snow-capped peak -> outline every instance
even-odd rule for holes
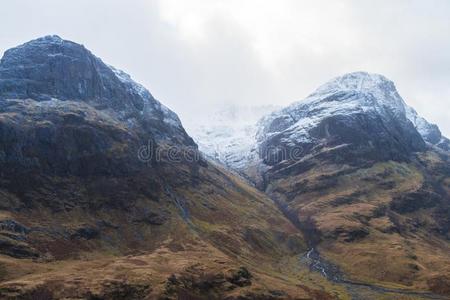
[[[315,93],[320,93],[340,91],[348,91],[352,90],[361,92],[368,91],[378,90],[379,91],[385,91],[388,85],[390,89],[394,88],[392,81],[388,80],[385,76],[378,74],[371,73],[365,72],[353,72],[335,78],[329,81],[318,88]]]
[[[289,132],[291,138],[297,141],[311,142],[309,130],[326,118],[337,115],[348,115],[352,113],[373,111],[382,116],[392,115],[401,121],[411,121],[424,140],[434,145],[443,138],[437,126],[428,122],[418,115],[416,111],[407,105],[397,91],[393,82],[382,75],[364,72],[353,72],[335,78],[324,84],[306,98],[266,117],[261,122],[261,128],[258,134],[258,140],[263,140],[268,137],[283,131]]]
[[[203,122],[187,122],[188,130],[199,145],[199,149],[233,169],[240,171],[259,159],[258,148],[269,139],[288,147],[298,145],[314,145],[320,142],[310,132],[316,131],[326,119],[340,116],[344,117],[362,115],[370,116],[379,120],[384,120],[388,123],[394,120],[409,134],[416,136],[421,144],[420,136],[426,141],[443,149],[449,146],[449,141],[442,136],[437,126],[429,123],[423,118],[419,116],[415,110],[408,106],[398,93],[393,82],[382,75],[363,72],[354,72],[337,77],[324,84],[303,100],[292,104],[282,109],[271,107],[256,108],[232,106],[212,115]]]
[[[335,78],[321,86],[312,94],[303,101],[301,102],[313,102],[319,99],[327,99],[330,95],[346,93],[359,98],[361,106],[371,106],[378,105],[389,109],[396,113],[405,114],[405,106],[404,102],[398,93],[393,82],[388,79],[383,75],[365,72],[353,72]],[[345,96],[341,98],[336,99],[346,100]]]
[[[446,140],[442,135],[437,125],[430,123],[424,118],[420,116],[417,112],[404,101],[398,93],[393,82],[382,75],[365,72],[353,72],[338,77],[321,86],[310,96],[311,98],[339,92],[350,92],[365,93],[373,95],[379,104],[389,108],[393,111],[397,112],[401,114],[405,114],[406,118],[412,122],[414,126],[422,136],[424,140],[434,145]]]

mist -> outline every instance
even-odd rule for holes
[[[448,34],[450,27],[450,1],[344,1],[230,1],[208,0],[174,1],[170,0],[152,1],[130,1],[108,0],[94,1],[18,0],[3,3],[0,13],[0,52],[43,35],[56,34],[84,45],[107,63],[122,69],[149,89],[156,98],[178,113],[182,120],[195,119],[225,105],[286,105],[305,97],[321,84],[343,73],[362,70],[382,74],[394,81],[404,100],[431,122],[438,124],[445,135],[450,136],[449,102],[450,98],[450,41]]]

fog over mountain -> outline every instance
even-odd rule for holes
[[[433,1],[432,5],[426,1],[377,1],[376,5],[363,1],[247,1],[188,1],[160,0],[124,2],[115,0],[109,1],[41,1],[19,0],[3,3],[0,13],[0,25],[4,29],[0,35],[0,52],[34,38],[51,34],[86,44],[106,62],[126,70],[139,82],[150,89],[156,99],[164,99],[166,105],[177,112],[183,121],[226,104],[267,105],[285,105],[306,97],[308,93],[330,78],[358,70],[382,74],[393,80],[404,99],[429,121],[438,124],[444,134],[450,136],[450,123],[447,109],[450,97],[450,75],[448,68],[450,61],[450,41],[448,37],[450,5],[449,1]]]

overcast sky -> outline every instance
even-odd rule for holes
[[[2,2],[0,13],[0,52],[39,36],[54,34],[83,44],[106,62],[124,70],[150,90],[154,96],[178,113],[183,120],[225,103],[256,105],[272,104],[285,105],[305,97],[321,84],[336,76],[349,72],[361,70],[383,74],[395,82],[403,99],[432,122],[437,123],[446,135],[450,137],[450,1],[424,0],[420,1],[392,0],[355,1],[245,0],[154,0],[79,0],[75,1],[45,0],[16,0]]]

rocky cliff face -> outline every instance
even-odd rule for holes
[[[183,153],[190,151],[197,154],[196,145],[184,130],[176,114],[154,99],[146,89],[132,80],[127,74],[107,65],[81,45],[53,36],[47,36],[6,51],[0,62],[0,154],[2,205],[3,210],[20,212],[18,218],[30,213],[35,214],[38,208],[55,213],[70,213],[80,209],[90,221],[76,229],[66,229],[64,223],[57,222],[45,230],[59,232],[51,239],[62,239],[66,236],[83,237],[75,232],[96,232],[87,239],[98,237],[104,226],[99,224],[113,224],[103,218],[93,223],[91,217],[100,211],[122,209],[133,219],[161,225],[170,219],[167,207],[158,200],[174,185],[184,183],[188,186],[202,168],[208,165],[199,157],[195,160],[180,159]],[[179,161],[178,165],[164,154],[171,146],[176,148]],[[169,175],[177,169],[186,171],[177,180]],[[35,250],[36,255],[43,255],[47,250]],[[36,221],[36,226],[41,226],[39,219],[42,215]],[[35,248],[41,245],[37,238]],[[71,256],[69,251],[64,256]]]
[[[407,116],[407,108],[404,102],[397,92],[393,83],[382,76],[360,72],[348,74],[331,81],[322,86],[304,100],[293,104],[282,110],[265,117],[260,123],[261,127],[257,136],[261,158],[267,163],[278,163],[283,157],[276,149],[281,148],[288,153],[295,147],[302,149],[303,155],[316,154],[326,149],[333,149],[341,155],[334,155],[334,159],[343,159],[352,164],[357,163],[359,158],[365,162],[369,160],[398,160],[407,159],[408,155],[414,152],[425,150],[425,143],[421,135]]]
[[[44,107],[49,106],[57,106],[57,101],[71,101],[90,106],[95,109],[106,112],[129,126],[140,125],[158,139],[169,138],[188,145],[193,145],[192,141],[184,131],[177,116],[154,98],[147,89],[131,80],[127,74],[104,63],[83,46],[69,41],[64,40],[57,36],[47,36],[6,51],[0,62],[0,98],[5,99],[32,99]]]

